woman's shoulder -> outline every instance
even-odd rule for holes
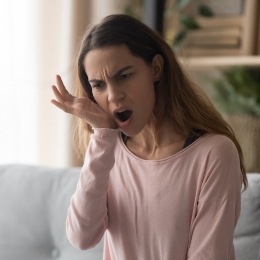
[[[203,151],[209,153],[209,152],[213,154],[221,156],[225,156],[228,154],[238,154],[237,151],[236,147],[233,141],[228,137],[224,135],[218,134],[210,133],[203,136],[199,139],[197,143],[200,151]]]
[[[200,138],[202,142],[203,143],[212,144],[217,145],[215,144],[226,145],[233,145],[233,141],[227,136],[226,135],[211,133],[207,133],[209,134],[206,134]]]

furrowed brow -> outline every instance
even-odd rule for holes
[[[124,67],[116,72],[111,78],[115,78],[120,76],[123,72],[133,67],[134,66],[127,66],[125,67]]]
[[[104,81],[96,79],[93,79],[89,80],[89,83],[96,83],[97,84],[105,82]]]
[[[119,77],[123,72],[133,67],[134,66],[129,66],[131,65],[124,67],[117,71],[113,76],[109,77],[110,78],[112,79],[113,78]],[[97,79],[92,79],[88,81],[90,82],[88,83],[102,83],[105,81]]]

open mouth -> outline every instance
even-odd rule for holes
[[[126,122],[131,116],[133,112],[134,111],[128,110],[123,110],[125,111],[116,112],[116,118],[121,122]]]

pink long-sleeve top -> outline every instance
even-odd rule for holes
[[[233,234],[240,212],[241,186],[241,173],[238,153],[233,142],[224,136],[211,134],[207,134],[179,152],[167,158],[159,160],[146,160],[139,158],[129,151],[123,141],[119,130],[103,129],[95,129],[86,153],[85,159],[75,193],[72,197],[68,212],[66,225],[68,238],[75,247],[82,249],[87,249],[95,246],[104,235],[104,260],[234,260]]]

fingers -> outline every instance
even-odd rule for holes
[[[95,103],[86,97],[75,97],[70,94],[66,88],[60,76],[58,74],[56,77],[56,85],[52,85],[52,90],[54,94],[55,98],[51,100],[51,103],[63,111],[77,117],[82,119],[86,122],[94,127],[109,128],[116,128],[117,126],[115,122],[110,118],[108,114],[100,108],[98,104]]]
[[[67,99],[71,98],[75,98],[74,96],[70,94],[68,90],[66,88],[60,76],[58,75],[56,75],[56,79],[57,87],[55,86],[53,86],[54,92],[56,94],[58,94],[58,97]]]
[[[60,76],[58,74],[56,77],[56,85],[58,86],[52,85],[52,90],[55,96],[56,100],[54,99],[51,100],[51,103],[66,112],[68,112],[68,104],[72,104],[75,98],[75,97],[70,94],[66,88]]]
[[[63,102],[63,97],[55,85],[52,85],[52,90],[56,98],[59,102]]]
[[[53,99],[52,98],[51,103],[57,107],[65,112],[69,112],[68,111],[66,104],[66,103],[61,100],[62,101],[56,101],[60,99],[57,98],[57,100]]]
[[[72,106],[73,106],[72,102],[67,102],[66,100],[64,101],[63,99],[59,99],[56,95],[57,100],[53,99],[52,98],[51,103],[60,109],[67,113],[72,113],[72,109],[73,111]],[[58,95],[60,95],[59,93]]]
[[[69,93],[64,84],[60,76],[58,75],[56,75],[56,82],[59,90],[61,94],[69,94]]]
[[[62,110],[66,112],[65,109],[66,108],[62,105],[63,104],[53,99],[51,101],[52,105],[53,104]]]
[[[60,76],[58,74],[56,77],[56,84],[58,86],[52,85],[52,89],[54,94],[56,98],[59,102],[74,101],[72,100],[76,98],[75,97],[69,93],[64,84]]]

